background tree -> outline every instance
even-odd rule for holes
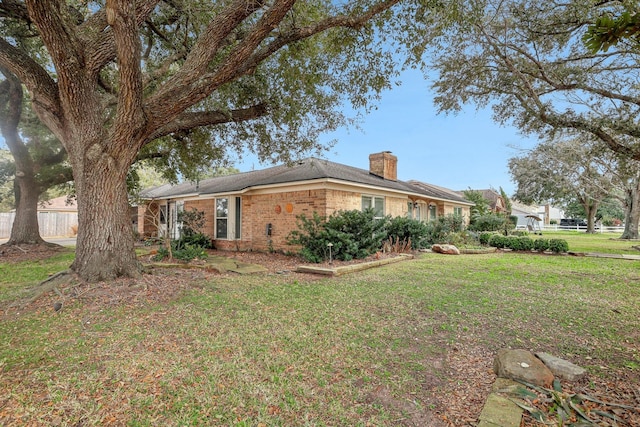
[[[14,161],[3,165],[4,179],[13,178],[13,186],[15,214],[10,237],[6,245],[31,244],[41,244],[45,242],[40,235],[37,214],[37,206],[41,196],[50,188],[68,182],[71,178],[70,168],[64,164],[66,154],[63,148],[30,112],[23,102],[23,93],[20,81],[11,73],[0,66],[0,129]],[[22,137],[28,138],[26,143]]]
[[[491,213],[490,201],[486,199],[480,191],[474,190],[470,188],[463,191],[464,198],[474,204],[470,209],[470,223],[473,223],[478,217],[486,215]]]
[[[473,102],[480,107],[493,106],[495,120],[500,123],[512,123],[526,134],[537,134],[546,138],[566,130],[590,133],[604,142],[611,150],[631,159],[640,160],[640,123],[637,119],[637,110],[640,103],[640,88],[637,84],[640,74],[640,70],[637,66],[640,50],[620,44],[607,52],[590,52],[581,39],[591,23],[604,11],[624,11],[623,2],[606,1],[596,3],[585,0],[558,3],[544,0],[514,0],[506,2],[488,0],[483,13],[466,12],[469,20],[446,31],[432,46],[434,69],[440,74],[434,85],[437,92],[436,102],[441,111],[458,112],[464,103]]]
[[[92,281],[139,274],[128,212],[126,174],[142,149],[158,140],[172,149],[193,152],[204,147],[220,152],[250,150],[262,160],[286,161],[310,150],[322,150],[317,135],[346,123],[343,102],[348,101],[357,109],[368,108],[382,90],[390,87],[400,68],[416,58],[410,54],[425,40],[424,29],[430,25],[429,2],[405,0],[356,0],[348,2],[277,0],[270,2],[246,0],[208,1],[108,0],[105,4],[54,0],[19,0],[0,3],[0,26],[21,24],[37,31],[37,38],[46,48],[51,65],[41,66],[29,52],[9,38],[0,38],[0,64],[15,74],[30,91],[37,114],[65,146],[72,167],[78,197],[79,227],[75,261],[72,267],[82,278]]]
[[[539,203],[541,201],[549,201],[554,204],[565,205],[575,200],[583,207],[587,221],[587,232],[595,232],[595,220],[596,212],[601,201],[612,191],[614,180],[613,175],[596,161],[597,153],[602,151],[602,147],[596,143],[589,144],[583,139],[564,139],[559,141],[553,140],[543,142],[523,156],[511,158],[508,163],[511,176],[517,187],[513,198],[527,204]]]

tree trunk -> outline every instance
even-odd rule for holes
[[[6,80],[1,88],[0,119],[0,130],[13,157],[16,169],[15,175],[14,188],[16,207],[16,215],[13,223],[8,245],[27,244],[40,244],[44,242],[39,232],[37,213],[37,206],[40,193],[40,187],[35,177],[34,165],[29,152],[18,132],[18,127],[22,113],[22,103],[23,93],[20,81],[12,74],[4,69],[0,69]]]
[[[39,194],[38,186],[34,179],[33,175],[25,174],[17,171],[14,186],[15,190],[16,208],[16,213],[12,227],[10,237],[7,243],[8,245],[29,244],[42,244],[44,241],[39,232],[39,227],[37,213]]]
[[[90,282],[109,280],[123,276],[137,278],[140,274],[140,267],[134,251],[134,237],[129,210],[126,181],[127,167],[118,166],[117,161],[102,152],[95,161],[86,160],[82,168],[74,164],[74,174],[78,198],[78,233],[75,260],[71,268],[83,279]]]
[[[584,204],[583,204],[587,218],[587,228],[586,233],[595,234],[595,217],[598,207],[598,203],[592,200],[588,199]]]
[[[623,239],[639,239],[640,207],[640,178],[637,177],[634,188],[630,190],[625,205],[625,228],[623,234],[620,238]]]

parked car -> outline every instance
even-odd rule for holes
[[[560,220],[560,226],[573,227],[587,227],[587,223],[585,220],[581,219],[564,218]]]

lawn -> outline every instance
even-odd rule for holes
[[[595,252],[621,254],[636,255],[640,255],[640,250],[633,247],[634,246],[640,247],[640,241],[636,241],[622,240],[618,239],[621,233],[603,233],[587,234],[583,232],[575,231],[548,231],[543,233],[543,238],[559,238],[567,241],[571,252]],[[531,236],[535,238],[539,236]]]
[[[424,254],[416,259],[338,278],[315,280],[296,274],[242,276],[209,274],[187,277],[182,270],[173,280],[190,285],[172,298],[152,299],[156,277],[148,276],[134,299],[110,301],[108,297],[70,299],[61,312],[51,309],[54,293],[25,308],[8,307],[23,290],[70,260],[55,258],[36,264],[1,265],[3,318],[0,324],[0,425],[103,425],[340,426],[467,425],[462,412],[443,403],[455,401],[479,414],[482,403],[471,390],[479,389],[482,397],[493,379],[490,371],[493,355],[501,348],[521,348],[549,352],[588,368],[593,386],[622,378],[640,387],[640,261],[508,253],[456,256]],[[613,251],[622,250],[615,241],[603,240]]]

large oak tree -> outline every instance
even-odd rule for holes
[[[430,2],[415,0],[355,0],[350,2],[277,0],[266,1],[248,0],[194,1],[178,0],[112,0],[89,2],[53,0],[4,0],[0,2],[0,24],[19,22],[35,29],[48,55],[49,65],[44,65],[9,38],[0,38],[0,64],[17,76],[30,92],[35,112],[65,146],[72,167],[78,199],[79,227],[75,262],[72,267],[83,279],[94,281],[138,273],[127,203],[126,175],[138,155],[158,140],[168,142],[174,150],[190,150],[205,143],[221,151],[250,149],[262,159],[286,160],[311,149],[321,149],[317,136],[346,122],[341,107],[346,99],[356,108],[367,108],[381,90],[390,87],[397,70],[408,62],[414,43],[422,43]],[[204,133],[192,132],[199,127]]]

